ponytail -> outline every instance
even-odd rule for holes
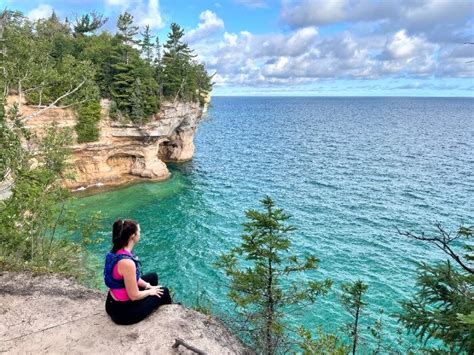
[[[130,220],[116,220],[113,225],[112,232],[112,241],[113,245],[112,248],[112,252],[115,253],[119,250],[127,245],[131,236],[135,234],[138,230],[138,223],[134,221]]]

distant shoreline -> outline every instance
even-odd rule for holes
[[[391,96],[332,96],[328,95],[326,96],[320,95],[316,96],[306,95],[214,95],[213,93],[213,98],[394,98],[427,99],[474,99],[474,94],[471,96],[395,96],[397,95]]]

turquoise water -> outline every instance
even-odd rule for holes
[[[292,316],[293,324],[322,324],[328,329],[335,329],[348,319],[338,300],[337,291],[341,282],[362,278],[369,286],[369,311],[375,315],[380,307],[385,308],[387,330],[392,338],[397,324],[390,314],[399,310],[398,302],[414,293],[415,261],[440,261],[445,257],[436,250],[398,235],[395,230],[430,231],[437,220],[453,231],[462,223],[473,223],[474,211],[474,100],[453,98],[233,98],[216,97],[207,119],[200,126],[195,140],[196,152],[193,162],[171,166],[172,178],[164,183],[144,183],[79,199],[82,215],[101,210],[104,216],[103,228],[98,234],[108,240],[90,250],[99,261],[109,248],[110,228],[115,218],[132,218],[141,222],[142,238],[135,251],[147,269],[159,272],[162,283],[173,288],[177,299],[192,306],[202,292],[211,300],[214,312],[220,314],[231,313],[232,307],[226,297],[225,276],[211,266],[218,256],[238,243],[245,209],[259,207],[259,201],[266,193],[293,216],[291,222],[299,228],[292,237],[294,254],[312,253],[321,259],[319,272],[306,275],[307,279],[330,277],[335,281],[334,291],[302,315]]]

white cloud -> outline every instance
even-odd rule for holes
[[[282,21],[295,28],[301,27],[325,25],[343,22],[349,23],[364,22],[369,22],[380,26],[380,30],[386,32],[404,28],[411,32],[438,32],[436,36],[440,36],[439,29],[451,31],[447,26],[454,26],[458,28],[466,28],[466,22],[472,17],[474,6],[471,0],[459,0],[455,1],[445,0],[386,0],[380,1],[366,0],[282,0],[282,7],[280,15]]]
[[[290,25],[289,32],[283,33],[254,34],[247,31],[237,33],[223,32],[219,36],[207,36],[193,45],[200,58],[211,72],[217,73],[214,79],[218,86],[237,85],[252,86],[301,85],[327,79],[339,79],[422,78],[468,77],[474,75],[474,65],[466,63],[472,59],[474,47],[460,48],[459,39],[466,35],[469,22],[465,22],[465,5],[461,4],[462,11],[450,9],[440,0],[386,0],[382,1],[366,0],[336,0],[332,1],[312,0],[283,0],[281,17]],[[345,21],[346,31],[331,33],[321,31],[315,26],[336,23]],[[426,17],[423,21],[417,17],[421,10],[426,11]],[[416,28],[416,21],[422,24]]]
[[[41,4],[36,8],[27,13],[27,17],[31,20],[35,21],[36,20],[44,18],[49,18],[53,12],[53,9],[51,5],[45,4]]]
[[[164,27],[164,22],[160,13],[159,4],[159,0],[149,0],[146,6],[142,3],[134,9],[133,13],[137,21],[138,25],[142,27],[148,25],[152,29],[160,29]]]
[[[292,25],[299,26],[323,25],[340,21],[344,19],[346,15],[345,10],[348,0],[335,0],[331,1],[323,0],[315,0],[289,1],[283,1],[282,19]]]
[[[126,6],[126,5],[131,2],[127,0],[105,0],[105,4],[107,5],[114,6]]]
[[[120,11],[127,11],[131,13],[134,17],[135,23],[141,27],[149,25],[151,29],[160,29],[164,27],[164,22],[160,12],[160,7],[159,0],[105,0],[105,4],[112,7],[120,7]]]
[[[220,18],[213,12],[208,9],[200,14],[200,22],[197,28],[192,30],[187,33],[184,39],[189,43],[197,42],[210,36],[223,29],[224,29],[224,21]]]
[[[414,56],[418,53],[426,51],[434,50],[434,47],[428,43],[427,44],[423,38],[416,36],[408,36],[406,30],[401,30],[396,33],[393,36],[387,43],[385,49],[385,55],[390,59],[403,59],[410,58]]]

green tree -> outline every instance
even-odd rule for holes
[[[144,112],[142,99],[143,97],[141,89],[141,83],[138,77],[133,84],[131,98],[130,96],[131,108],[130,119],[134,122],[141,123],[145,116]]]
[[[179,98],[185,99],[188,91],[186,85],[188,80],[191,75],[190,69],[191,65],[191,61],[195,56],[194,54],[187,44],[182,41],[184,35],[184,31],[177,23],[172,23],[170,32],[168,35],[168,39],[164,46],[165,50],[162,60],[163,66],[163,92],[166,97]]]
[[[133,24],[134,17],[130,13],[126,12],[119,16],[117,21],[118,35],[119,39],[125,44],[130,46],[134,44],[138,44],[140,42],[135,39],[135,37],[139,32],[139,27]]]
[[[449,233],[441,225],[437,223],[435,235],[419,235],[408,232],[399,232],[404,236],[433,245],[447,254],[451,259],[432,265],[425,263],[420,263],[417,278],[417,290],[412,299],[402,302],[403,312],[398,315],[400,322],[426,344],[429,339],[436,339],[441,340],[451,353],[474,354],[474,328],[473,324],[474,302],[474,271],[472,263],[474,259],[474,250],[472,242],[474,231],[473,227],[462,227],[455,233]],[[460,251],[463,247],[465,255]]]
[[[342,289],[341,302],[346,309],[354,319],[352,324],[349,325],[350,330],[350,334],[352,338],[352,354],[355,354],[358,342],[360,335],[359,323],[362,311],[367,304],[364,302],[363,298],[369,286],[360,280],[350,283],[342,284]]]
[[[89,14],[85,14],[77,18],[74,25],[74,31],[75,35],[83,35],[87,33],[91,33],[97,30],[101,27],[109,20],[102,15],[94,11]]]
[[[148,64],[151,64],[153,57],[153,46],[151,33],[150,26],[146,24],[145,29],[145,30],[142,34],[143,38],[141,42],[141,52],[142,54],[145,58]]]
[[[311,333],[311,332],[302,327],[298,328],[298,334],[300,338],[299,342],[298,342],[303,354],[304,355],[322,354],[327,355],[346,355],[349,351],[349,347],[343,343],[339,337],[334,334],[328,334],[323,331],[321,327],[317,327],[317,336],[315,339]]]
[[[77,135],[77,142],[80,143],[97,141],[99,139],[100,131],[98,125],[100,121],[101,115],[101,107],[99,101],[90,101],[83,104],[78,108],[77,113],[78,119],[75,128]]]
[[[261,201],[265,211],[247,210],[245,214],[249,221],[243,224],[244,228],[241,245],[233,249],[227,254],[222,255],[216,265],[224,270],[231,281],[229,295],[230,299],[236,304],[238,313],[250,335],[250,340],[257,350],[265,354],[274,354],[286,350],[288,345],[285,316],[295,306],[299,307],[315,302],[318,295],[326,294],[332,284],[331,280],[305,282],[301,281],[294,281],[293,275],[312,270],[317,268],[318,259],[313,256],[305,256],[302,261],[295,255],[290,254],[291,243],[288,234],[295,230],[295,227],[284,223],[291,217],[275,206],[273,200],[267,196]]]
[[[84,268],[81,262],[85,259],[84,251],[82,238],[78,243],[73,240],[73,234],[90,233],[90,229],[84,227],[67,207],[71,195],[62,185],[63,178],[68,177],[68,160],[70,153],[68,146],[71,140],[70,132],[53,125],[46,128],[41,139],[29,134],[23,127],[16,107],[14,106],[0,125],[1,145],[2,143],[1,157],[7,157],[14,181],[11,197],[0,202],[0,269],[23,270],[30,270],[44,272],[58,272],[80,277]],[[22,142],[28,142],[38,146],[34,154],[23,146]]]

